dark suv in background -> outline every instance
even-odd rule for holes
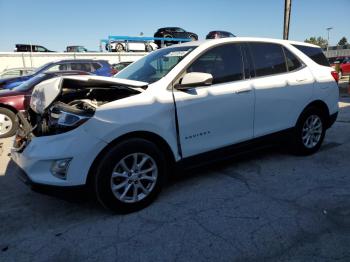
[[[45,72],[60,71],[68,71],[75,70],[87,72],[95,75],[104,76],[111,76],[115,74],[115,70],[111,66],[107,60],[82,59],[76,59],[72,60],[63,60],[54,62],[50,62],[40,67],[32,74],[20,77],[9,78],[0,80],[0,89],[11,89],[15,87],[37,75]]]
[[[235,35],[229,32],[225,31],[221,31],[215,30],[217,31],[210,31],[206,37],[206,39],[216,39],[220,38],[235,37]]]
[[[188,38],[194,41],[198,40],[198,35],[194,33],[190,32],[188,32],[185,30],[181,28],[177,27],[165,27],[157,30],[157,31],[154,35],[154,37],[165,38],[181,38],[186,39]],[[173,41],[167,41],[163,44],[168,45],[169,45],[177,43],[179,42]],[[161,41],[157,40],[154,42],[159,46],[157,47],[161,48]]]
[[[16,47],[15,52],[55,52],[50,50],[42,46],[38,45],[20,44],[16,44]]]

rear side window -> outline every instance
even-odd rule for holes
[[[71,63],[71,70],[76,70],[80,71],[91,72],[91,70],[90,63]]]
[[[288,71],[292,71],[297,69],[301,67],[302,65],[298,58],[288,50],[289,49],[284,48],[285,55],[286,57],[286,61],[288,69]]]
[[[235,44],[228,44],[226,45],[218,46],[208,51],[198,58],[187,70],[187,72],[199,72],[208,73],[212,74],[213,78],[213,84],[215,84],[233,81],[239,80],[243,79],[243,66],[242,57],[239,45]]]
[[[315,62],[320,65],[327,66],[329,67],[330,65],[327,59],[323,53],[322,49],[317,47],[312,47],[300,45],[292,45],[295,47],[305,54]]]
[[[94,71],[95,71],[101,68],[102,66],[98,63],[92,63],[93,72]]]
[[[251,43],[249,44],[255,66],[256,76],[263,76],[277,74],[287,72],[286,64],[284,54],[281,46],[277,44],[269,43]]]

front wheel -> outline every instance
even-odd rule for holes
[[[95,178],[95,190],[97,198],[102,205],[118,213],[127,213],[139,210],[150,204],[156,197],[160,191],[164,181],[166,166],[164,156],[157,146],[148,140],[135,138],[125,141],[114,146],[102,159],[98,166]]]
[[[4,108],[0,108],[0,138],[6,138],[14,135],[18,127],[18,122],[15,113],[14,114],[11,110]]]
[[[314,153],[319,150],[323,141],[325,135],[326,129],[325,117],[322,111],[317,108],[311,107],[302,113],[299,119],[295,128],[293,145],[295,153],[299,155],[309,155]]]

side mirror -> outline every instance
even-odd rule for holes
[[[198,72],[192,72],[184,75],[184,76],[182,79],[180,84],[176,84],[175,87],[176,89],[181,90],[186,90],[194,87],[201,86],[207,86],[211,85],[213,81],[213,77],[211,74]]]

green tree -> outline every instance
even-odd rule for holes
[[[345,36],[343,37],[339,40],[338,45],[341,46],[348,44],[347,39]]]
[[[319,46],[323,48],[327,47],[328,43],[329,42],[325,39],[319,36],[319,37],[315,38],[317,37],[310,37],[310,38],[305,40],[304,42],[314,44]]]

